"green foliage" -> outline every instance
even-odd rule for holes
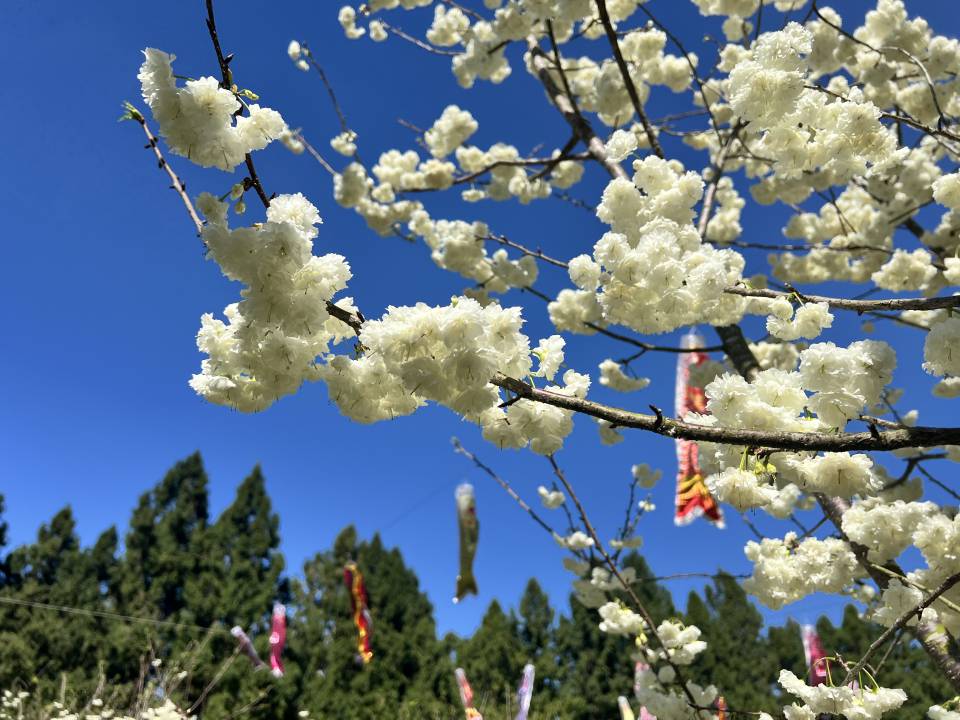
[[[241,712],[252,720],[297,720],[303,710],[314,720],[337,717],[345,720],[462,718],[452,669],[464,666],[486,717],[513,717],[523,665],[533,663],[537,671],[531,720],[577,720],[618,716],[616,696],[632,694],[635,647],[629,639],[600,632],[597,613],[572,597],[564,613],[554,608],[536,580],[529,580],[515,612],[493,600],[472,637],[437,636],[433,608],[397,549],[386,548],[378,535],[363,541],[349,525],[329,547],[305,563],[301,579],[285,578],[277,515],[273,511],[259,466],[238,486],[234,500],[216,520],[209,517],[206,473],[198,453],[176,464],[135,506],[121,551],[119,531],[111,526],[89,547],[81,547],[70,508],[64,508],[39,529],[35,542],[13,549],[0,560],[0,598],[114,613],[166,623],[127,622],[86,614],[70,614],[18,604],[0,603],[0,687],[24,686],[46,702],[61,696],[85,705],[101,682],[114,689],[113,707],[130,704],[140,683],[186,672],[171,696],[206,719],[225,720]],[[643,558],[634,553],[623,560],[638,575],[633,590],[656,619],[676,617],[701,628],[709,646],[685,672],[695,683],[716,683],[732,707],[774,712],[781,702],[775,674],[784,666],[802,677],[806,672],[798,624],[764,628],[762,618],[733,577],[721,574],[701,595],[691,594],[680,616],[667,589],[656,581]],[[919,717],[929,705],[951,696],[950,688],[906,634],[879,669],[882,685],[904,688],[910,697],[903,716]],[[284,678],[275,679],[266,671],[255,672],[227,632],[234,623],[245,627],[262,658],[267,659],[272,604],[278,601],[288,605],[288,630]],[[365,666],[357,659],[357,638],[342,566],[356,560],[365,577],[373,623],[373,662]],[[839,628],[822,619],[818,626],[828,653],[856,660],[880,631],[848,607]],[[0,549],[6,542],[6,524],[0,520]],[[161,669],[151,667],[153,658],[164,658]]]

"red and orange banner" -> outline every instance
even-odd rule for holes
[[[724,525],[721,511],[706,485],[700,468],[697,443],[690,440],[676,439],[678,466],[675,518],[675,525],[686,525],[702,515],[722,529]],[[706,398],[703,388],[690,384],[690,369],[708,361],[708,356],[702,352],[685,352],[678,355],[676,380],[675,411],[677,419],[682,419],[687,412],[706,413]],[[702,337],[692,332],[683,337],[682,348],[689,349],[705,347]]]
[[[363,576],[355,562],[351,561],[344,566],[344,580],[350,594],[354,622],[358,635],[357,642],[358,656],[363,664],[367,664],[372,660],[373,654],[371,646],[372,622],[368,607],[367,594]]]

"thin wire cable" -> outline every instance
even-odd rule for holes
[[[218,624],[208,627],[166,620],[139,617],[97,610],[93,610],[0,596],[0,603],[19,606],[57,611],[69,614],[139,623],[207,633],[211,632],[221,632],[229,634],[226,628]]]

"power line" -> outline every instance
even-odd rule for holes
[[[208,627],[166,620],[139,617],[104,611],[86,609],[40,602],[0,596],[0,603],[12,605],[57,611],[69,614],[130,622],[202,632],[227,632],[226,628],[218,624]]]

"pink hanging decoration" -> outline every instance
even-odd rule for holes
[[[639,695],[640,687],[640,679],[641,675],[650,669],[649,665],[641,661],[637,661],[635,664],[635,681],[634,688],[635,694]],[[652,715],[644,706],[641,706],[638,720],[657,720],[656,716]]]
[[[706,486],[699,464],[697,442],[678,438],[676,444],[678,460],[678,469],[676,495],[675,525],[687,525],[697,517],[704,516],[720,528],[724,527],[722,512]],[[706,413],[706,399],[703,389],[689,384],[690,368],[708,361],[708,356],[701,352],[686,352],[678,354],[676,381],[675,407],[676,417],[682,420],[687,412]],[[703,338],[692,331],[683,337],[682,344],[685,349],[704,347]]]
[[[284,605],[276,603],[273,609],[271,632],[269,637],[270,651],[270,659],[271,673],[276,677],[282,677],[284,674],[284,669],[281,657],[285,645],[286,631],[286,610]]]
[[[236,640],[240,651],[246,655],[250,660],[255,670],[261,670],[266,666],[256,651],[249,637],[240,626],[234,626],[231,630],[231,634]]]
[[[474,707],[473,692],[466,677],[465,672],[462,668],[455,668],[455,675],[458,687],[465,714],[465,720],[483,720],[482,714]]]
[[[809,685],[816,686],[825,683],[827,679],[826,654],[823,649],[820,638],[813,625],[804,625],[801,629],[801,635],[806,662],[809,669]]]

